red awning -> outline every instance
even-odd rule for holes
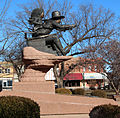
[[[82,73],[70,73],[66,75],[63,80],[82,80],[83,78]]]

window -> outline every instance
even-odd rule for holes
[[[80,86],[80,81],[78,80],[74,80],[76,81],[73,80],[71,81],[67,81],[65,84],[66,87],[73,87]]]
[[[0,69],[0,73],[4,73],[3,69]]]
[[[12,80],[8,80],[8,86],[12,86]]]
[[[5,73],[10,73],[10,69],[8,67],[6,70],[5,68]]]
[[[90,66],[89,65],[88,70],[91,71],[92,67]]]

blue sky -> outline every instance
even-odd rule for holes
[[[84,4],[93,3],[95,6],[100,7],[98,6],[103,6],[105,8],[109,9],[113,12],[118,16],[120,16],[120,0],[67,0],[69,1],[73,2],[72,3],[75,7],[73,8],[77,8],[79,6],[77,5]],[[25,4],[30,2],[35,0],[12,0],[12,2],[9,9],[8,10],[7,14],[9,15],[7,16],[12,16],[13,17],[14,16],[16,11],[19,11],[20,8],[17,6],[20,4],[24,4],[25,2]],[[4,5],[5,0],[0,0],[0,11],[1,9]],[[61,2],[64,0],[59,0],[57,1]],[[49,0],[45,0],[43,1],[47,1]]]
[[[106,8],[108,8],[112,11],[117,15],[119,15],[120,13],[120,0],[69,0],[67,1],[71,1],[74,6],[77,7],[78,7],[78,4],[81,4],[86,3],[84,4],[89,3],[94,3],[95,6],[100,6],[101,5]],[[25,3],[29,3],[31,1],[35,1],[33,0],[12,0],[12,2],[8,12],[8,15],[14,15],[15,13],[15,11],[19,10],[19,7],[17,5]],[[1,9],[1,5],[2,7],[5,0],[0,0],[0,7]],[[61,2],[64,0],[59,0]],[[43,1],[47,1],[49,0],[45,0]]]

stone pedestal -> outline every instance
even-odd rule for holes
[[[22,74],[21,83],[22,81],[25,82],[23,81],[28,82],[40,82],[38,81],[43,82],[45,81],[44,76],[45,78],[45,73],[42,72],[42,71],[31,69],[27,68],[29,69],[26,69],[23,75]]]
[[[13,91],[29,92],[38,93],[49,93],[54,94],[55,92],[55,85],[53,81],[42,81],[40,82],[17,82],[13,83]]]
[[[32,47],[25,47],[23,51],[23,60],[26,66],[25,72],[24,73],[21,78],[21,82],[17,83],[14,83],[13,86],[13,91],[27,91],[40,92],[44,92],[55,93],[55,86],[53,81],[46,81],[45,79],[45,75],[53,66],[54,68],[54,65],[59,63],[63,61],[65,61],[71,59],[71,56],[56,56],[52,54],[47,53],[39,51]]]

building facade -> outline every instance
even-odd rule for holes
[[[13,67],[11,63],[7,62],[0,62],[0,88],[3,90],[7,90],[12,89],[13,73]]]
[[[106,86],[107,84],[108,86],[108,82],[107,78],[103,72],[103,68],[101,64],[98,63],[99,59],[98,60],[98,61],[85,59],[83,58],[77,57],[65,62],[65,68],[66,70],[69,69],[70,65],[78,63],[78,64],[70,73],[65,76],[63,80],[64,80],[64,84],[66,88],[80,88],[91,89],[95,89],[100,88],[100,89]]]

